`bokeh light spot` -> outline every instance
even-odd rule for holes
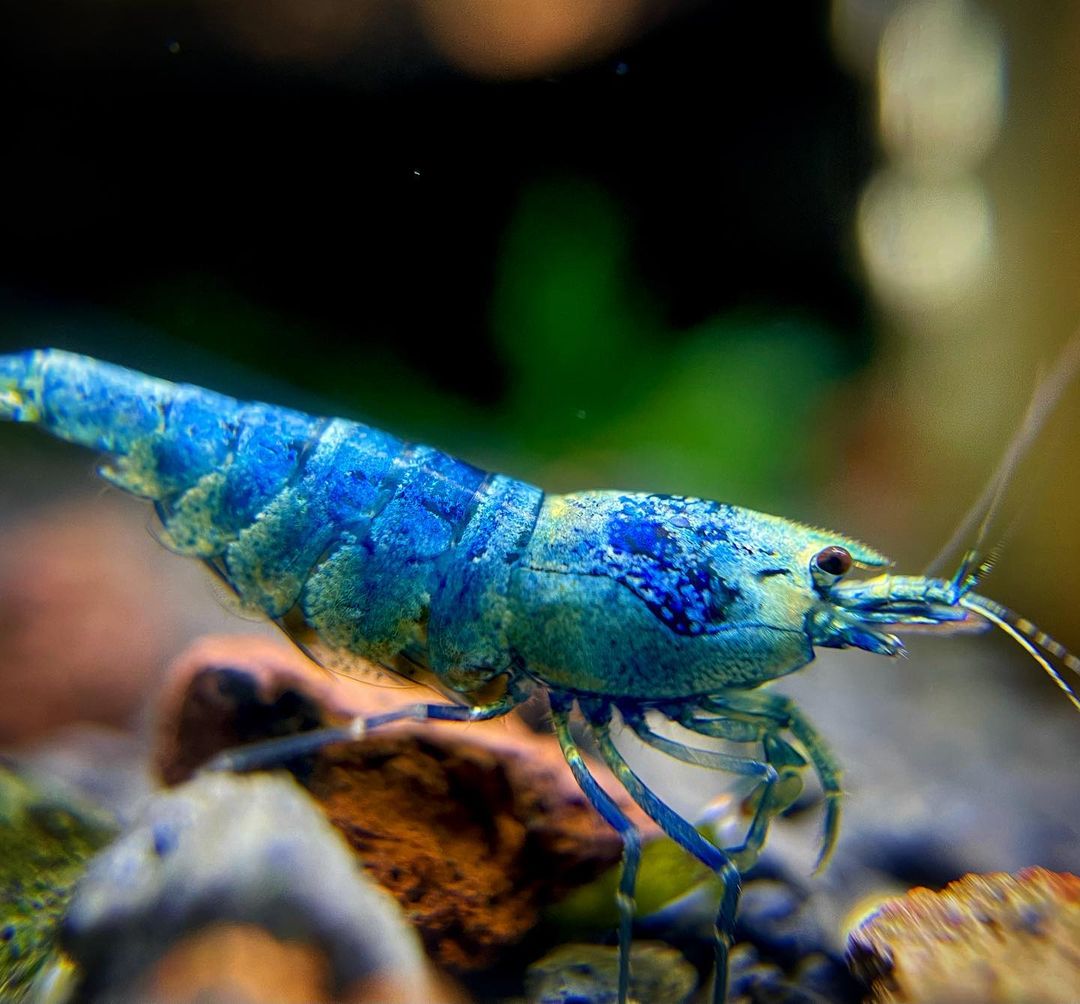
[[[626,39],[638,21],[639,0],[450,0],[417,0],[418,13],[430,40],[449,62],[468,72],[482,76],[503,77],[522,77],[554,70],[602,54]]]
[[[994,243],[992,208],[983,186],[973,175],[950,180],[927,181],[914,178],[895,168],[879,172],[867,187],[861,199],[858,212],[858,236],[863,258],[878,295],[886,302],[920,308],[939,307],[968,295],[992,258]]]
[[[996,140],[1004,113],[1004,62],[1001,38],[995,24],[975,8],[955,0],[920,0],[902,6],[890,21],[882,38],[878,62],[880,130],[883,142],[892,156],[917,162],[922,172],[957,173],[977,164]]]

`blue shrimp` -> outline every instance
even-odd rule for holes
[[[1080,661],[1034,625],[973,590],[991,564],[972,549],[952,578],[882,574],[848,580],[852,568],[882,570],[890,563],[881,554],[848,537],[731,505],[679,496],[601,491],[554,495],[355,422],[321,418],[167,382],[63,351],[41,350],[0,357],[0,418],[38,424],[55,436],[105,453],[100,475],[123,490],[153,501],[161,521],[163,541],[176,552],[203,559],[235,592],[242,604],[271,618],[324,666],[347,669],[349,657],[364,656],[412,676],[424,672],[453,703],[425,704],[223,755],[216,765],[244,769],[363,733],[398,718],[474,721],[503,715],[537,689],[548,692],[557,740],[585,795],[624,841],[619,893],[619,1001],[627,1001],[633,898],[641,841],[633,824],[595,780],[569,728],[575,703],[595,736],[601,756],[633,798],[675,841],[717,873],[723,890],[716,919],[714,1002],[722,1003],[741,875],[763,848],[771,821],[797,798],[803,772],[812,765],[826,796],[821,865],[834,847],[840,820],[840,770],[824,741],[791,700],[759,687],[809,664],[817,647],[854,647],[891,657],[903,650],[892,630],[915,627],[947,629],[989,623],[1004,629],[1038,661],[1080,708],[1080,701],[1051,662],[1076,670]],[[610,734],[617,717],[651,747],[683,761],[747,776],[757,784],[756,808],[742,845],[725,849],[713,845],[649,789],[620,754]],[[703,737],[757,743],[759,756],[739,756],[677,742],[653,731],[651,713]]]

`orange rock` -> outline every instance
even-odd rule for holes
[[[219,923],[200,929],[174,944],[148,975],[140,991],[144,999],[169,1004],[188,1004],[207,999],[252,1003],[296,1004],[332,1000],[329,963],[318,949],[308,944],[281,941],[262,928],[251,924]]]
[[[570,773],[552,736],[536,734],[515,714],[483,723],[398,722],[357,742],[325,748],[303,781],[376,879],[398,899],[438,963],[457,973],[486,968],[537,924],[541,909],[571,888],[589,881],[619,861],[622,841],[589,805]],[[225,636],[202,639],[177,660],[170,672],[158,721],[156,764],[163,777],[172,784],[185,779],[201,763],[220,750],[272,735],[437,698],[425,689],[367,685],[328,674],[287,644],[254,637]],[[604,768],[594,765],[598,779],[649,837],[657,831]]]
[[[1074,1004],[1080,997],[1080,877],[1031,867],[1014,874],[967,875],[938,892],[918,887],[903,897],[887,901],[849,936],[848,953],[852,968],[871,988],[875,1004]]]
[[[314,944],[281,940],[257,925],[221,922],[200,929],[175,944],[151,969],[137,992],[138,999],[164,1004],[203,1004],[208,1001],[227,1001],[231,1004],[344,1004],[417,1004],[415,980],[399,980],[391,974],[381,973],[359,981],[339,992],[334,991],[328,959]],[[425,992],[426,1004],[465,1004],[462,991],[445,980],[440,983],[432,982]]]

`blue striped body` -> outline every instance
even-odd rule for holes
[[[474,688],[510,667],[503,626],[511,563],[530,534],[542,501],[540,490],[504,476],[490,475],[429,447],[413,445],[360,423],[320,419],[288,409],[240,401],[193,386],[176,385],[84,357],[45,350],[0,359],[0,379],[19,388],[20,400],[7,405],[7,418],[34,421],[57,436],[106,453],[100,474],[125,490],[154,501],[162,521],[164,542],[178,552],[204,559],[217,569],[246,606],[260,611],[302,636],[305,625],[330,652],[353,653],[386,663],[407,648],[422,652],[437,675]]]

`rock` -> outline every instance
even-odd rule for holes
[[[567,944],[557,948],[529,967],[526,979],[526,1004],[617,1004],[618,948],[587,944]],[[809,958],[795,978],[788,977],[776,966],[762,961],[752,946],[743,943],[733,949],[730,960],[728,1004],[831,1004],[847,998],[832,996],[834,987],[812,970],[818,960]],[[698,982],[697,971],[678,950],[663,942],[637,940],[632,947],[630,1000],[639,1004],[682,1004],[690,999]]]
[[[778,878],[758,878],[745,882],[737,919],[739,936],[748,940],[765,956],[787,968],[797,966],[800,960],[828,950],[829,936],[808,905],[808,897],[805,892]]]
[[[168,1004],[202,1001],[227,1002],[255,1002],[273,1000],[275,1004],[302,1004],[326,998],[332,979],[327,956],[314,945],[278,938],[256,924],[221,922],[207,925],[177,939],[159,960],[151,963],[139,983],[146,1000]]]
[[[348,683],[321,671],[298,650],[284,642],[253,635],[223,635],[200,638],[187,647],[169,666],[155,707],[153,766],[167,785],[190,779],[196,769],[221,750],[266,738],[314,728],[329,720],[347,699]]]
[[[279,970],[292,968],[308,1000],[336,1000],[360,985],[378,986],[385,1000],[416,1001],[435,999],[418,941],[391,898],[368,881],[342,839],[289,776],[208,774],[150,799],[136,824],[90,863],[72,898],[63,925],[64,945],[83,973],[82,1000],[119,1002],[157,1000],[154,989],[171,988],[179,1000],[195,1000],[207,957],[215,961],[213,987],[221,1000],[278,1001]],[[265,935],[253,950],[249,931],[242,952],[233,926],[260,928]],[[261,961],[276,942],[282,942],[276,963]],[[180,970],[187,972],[187,983],[175,977]]]
[[[30,783],[6,768],[0,768],[0,999],[6,1002],[45,999],[45,988],[65,981],[66,964],[55,947],[59,923],[73,886],[90,856],[111,839],[116,831],[110,819],[61,790]]]
[[[727,1004],[841,1004],[851,999],[846,986],[835,982],[830,962],[822,956],[807,956],[793,974],[787,975],[775,964],[761,959],[753,945],[744,943],[735,946],[731,953]]]
[[[1032,868],[1013,874],[968,875],[939,892],[919,888],[883,904],[849,936],[848,949],[852,968],[870,987],[874,1004],[1075,1004],[1080,984],[1080,877]]]
[[[356,743],[325,748],[301,773],[303,781],[376,879],[399,900],[433,957],[450,971],[461,973],[488,968],[535,926],[544,907],[619,862],[622,842],[586,801],[565,764],[553,737],[534,733],[515,714],[489,723],[402,722],[384,728]],[[156,762],[164,778],[175,782],[218,751],[252,740],[436,698],[424,689],[361,685],[323,672],[290,647],[261,639],[205,638],[178,660],[172,670],[159,717]],[[658,832],[604,769],[597,767],[597,775],[648,836]]]
[[[145,999],[160,1004],[304,1004],[332,1001],[336,1004],[419,1004],[409,995],[415,990],[392,973],[363,978],[328,997],[328,989],[333,983],[326,954],[314,945],[280,939],[255,924],[216,923],[195,931],[174,943],[160,960],[149,968],[140,986]],[[453,986],[431,983],[424,1004],[466,1004],[466,1000]]]
[[[526,979],[526,1004],[573,1004],[586,1001],[590,1004],[617,1004],[618,970],[618,948],[587,944],[567,944],[557,948],[529,967]],[[659,942],[636,941],[631,950],[630,1001],[642,1004],[684,1004],[697,985],[697,972],[676,949]]]

